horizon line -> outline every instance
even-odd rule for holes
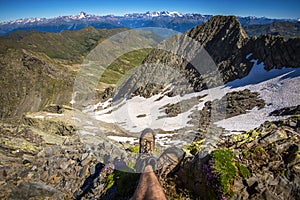
[[[203,14],[199,12],[189,12],[171,11],[164,10],[160,11],[148,11],[150,10],[143,12],[130,12],[123,14],[112,14],[114,13],[108,14],[102,14],[104,15],[98,14],[94,14],[84,11],[77,12],[77,14],[61,15],[52,16],[44,17],[27,17],[14,19],[8,20],[1,20],[0,18],[0,23],[6,23],[19,20],[32,19],[37,19],[35,18],[44,19],[52,19],[61,17],[76,16],[80,15],[82,13],[89,14],[87,15],[92,15],[100,17],[111,16],[120,17],[124,17],[125,15],[132,14],[141,14],[157,12],[171,12],[169,13],[176,12],[184,15],[191,14],[199,14],[204,16],[206,15],[215,16],[219,15],[223,16],[227,16],[246,17],[265,18],[270,19],[274,19],[289,20],[287,19],[299,21],[300,18],[278,18],[263,16],[248,15],[240,16],[242,15],[226,14]]]

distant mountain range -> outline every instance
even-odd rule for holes
[[[78,30],[90,26],[97,28],[105,28],[109,29],[114,28],[125,28],[159,27],[172,29],[180,32],[184,32],[198,25],[208,21],[213,15],[204,15],[195,13],[191,14],[184,14],[177,12],[162,11],[162,12],[157,11],[153,12],[125,14],[124,16],[116,16],[112,15],[100,16],[81,12],[77,15],[65,16],[61,16],[53,18],[29,18],[0,23],[0,35],[4,35],[10,32],[21,30],[32,30],[44,32],[59,32],[63,30]],[[240,23],[244,26],[270,24],[276,22],[290,22],[297,23],[297,19],[272,19],[264,17],[256,17],[251,16],[247,17],[238,17]]]

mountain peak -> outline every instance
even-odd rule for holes
[[[195,39],[205,46],[208,43],[212,44],[212,42],[219,46],[223,43],[223,44],[227,43],[228,44],[236,44],[238,49],[239,47],[240,49],[241,44],[244,40],[248,39],[248,36],[236,16],[214,16],[206,23],[199,25],[188,31],[187,32],[186,34],[191,37]],[[226,43],[225,40],[229,40]],[[216,48],[217,46],[213,47]]]
[[[124,17],[145,17],[143,18],[148,17],[152,18],[155,17],[182,17],[185,15],[181,13],[176,11],[155,11],[151,12],[149,11],[145,13],[137,13],[129,14],[125,14]]]
[[[84,18],[88,15],[84,12],[82,11],[78,14],[79,18]]]
[[[74,16],[72,16],[69,18],[76,19],[84,19],[89,17],[91,16],[85,13],[86,12],[81,11],[80,13]]]

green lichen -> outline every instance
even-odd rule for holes
[[[256,154],[260,155],[267,154],[267,153],[264,148],[260,146],[257,146],[253,149],[253,153]]]
[[[264,134],[264,133],[254,130],[252,130],[248,132],[243,134],[233,136],[233,142],[237,142],[238,145],[243,145],[247,143],[249,143],[258,138],[262,135]]]
[[[22,142],[21,146],[21,150],[24,150],[33,152],[37,150],[35,146],[30,143],[26,142]]]
[[[245,157],[249,157],[247,156],[251,155],[251,152],[246,150],[242,152],[242,155]]]
[[[139,145],[135,145],[131,147],[130,146],[129,151],[134,155],[138,154],[140,150],[140,146]]]
[[[2,147],[7,148],[13,150],[19,150],[23,152],[29,153],[33,153],[39,150],[40,150],[40,148],[31,143],[24,140],[18,139],[13,140],[6,138],[0,138],[0,146],[4,146]]]
[[[126,161],[126,166],[127,166],[132,169],[136,168],[135,167],[135,163],[134,163],[130,161]]]
[[[185,145],[181,147],[185,152],[189,154],[189,153],[193,155],[196,155],[200,150],[201,149],[204,142],[204,140],[198,140],[200,141],[195,141],[187,145]]]
[[[243,165],[239,163],[237,163],[238,168],[240,173],[243,178],[247,178],[251,176],[249,175],[251,175],[249,170],[248,169],[248,168]]]
[[[139,145],[135,145],[128,148],[128,150],[134,155],[138,154],[140,150],[140,146]],[[154,154],[160,154],[160,152],[158,148],[155,148],[154,150]]]

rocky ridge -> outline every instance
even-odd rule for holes
[[[146,97],[156,94],[164,89],[171,82],[174,86],[180,79],[184,79],[188,82],[190,89],[184,88],[174,94],[182,93],[183,89],[191,92],[200,91],[204,89],[224,84],[231,81],[242,78],[248,75],[253,66],[253,60],[257,60],[260,64],[262,61],[265,65],[265,69],[270,70],[274,68],[291,67],[300,67],[300,38],[294,38],[286,41],[280,36],[263,35],[259,37],[249,38],[236,17],[232,16],[214,16],[207,22],[187,31],[183,37],[170,37],[164,44],[166,47],[174,41],[181,40],[178,47],[173,47],[172,52],[168,52],[161,49],[155,49],[144,59],[144,64],[148,66],[138,71],[124,84],[121,96],[131,96],[140,95]],[[202,45],[214,63],[209,62],[211,61],[201,51],[199,55],[203,55],[202,60],[195,58],[194,63],[189,63],[186,58],[180,58],[185,55],[181,53],[186,48],[190,52],[195,52],[195,56],[198,54],[197,49],[193,49],[197,46],[190,41],[186,42],[185,35]],[[165,79],[166,76],[161,76],[162,70],[157,70],[161,67],[156,66],[162,63],[167,66],[176,73],[183,74],[183,77]],[[141,81],[145,80],[153,84],[149,87],[144,86]],[[204,68],[205,64],[211,68]],[[130,87],[131,91],[125,90]],[[193,66],[196,62],[198,66]],[[161,78],[157,81],[157,77]]]

